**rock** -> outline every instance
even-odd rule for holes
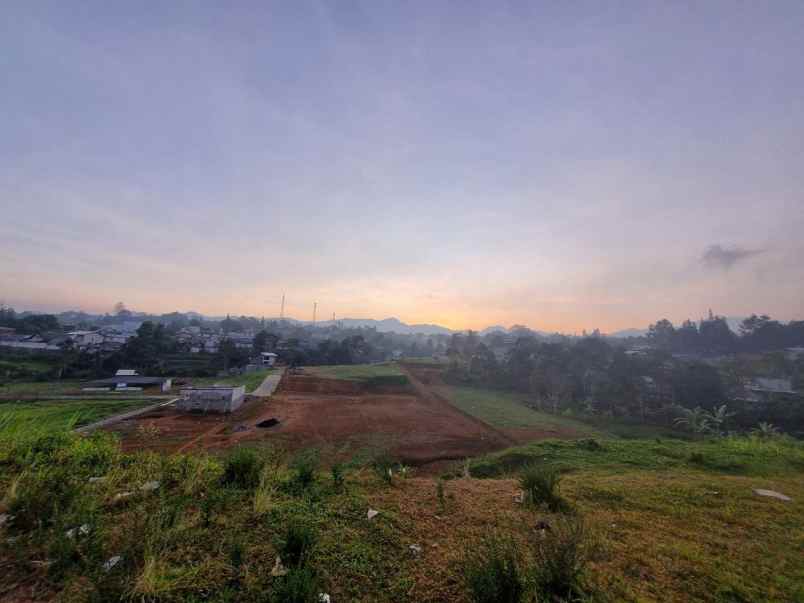
[[[122,556],[116,555],[107,560],[103,565],[103,569],[107,572],[114,568],[122,559]]]
[[[106,476],[93,476],[95,477],[90,477],[88,480],[89,483],[94,483],[101,482],[106,480]]]
[[[90,526],[88,524],[84,524],[76,528],[72,528],[66,531],[65,534],[68,538],[73,538],[77,535],[81,536],[89,534],[90,530]]]
[[[141,486],[141,490],[144,491],[153,491],[159,488],[160,486],[160,482],[158,481],[148,481]]]
[[[369,509],[367,513],[367,520],[371,520],[379,514],[379,511],[377,511],[373,509]]]
[[[515,503],[522,504],[524,501],[524,492],[519,492],[513,495],[513,500]]]
[[[551,530],[551,527],[548,522],[544,521],[545,520],[541,520],[536,523],[535,529],[539,531],[547,531]]]
[[[289,572],[283,565],[280,557],[277,555],[275,559],[275,563],[271,571],[271,575],[275,577],[285,576]]]
[[[319,593],[318,599],[319,603],[331,603],[331,598],[329,594],[325,593]]]
[[[778,492],[772,490],[762,489],[754,489],[753,492],[757,495],[774,498],[779,500],[788,502],[793,500],[791,498],[785,495]]]
[[[114,498],[113,500],[116,501],[122,500],[132,496],[134,494],[131,492],[126,491],[124,492],[118,493]]]
[[[412,555],[418,556],[422,551],[423,550],[421,546],[417,544],[413,544],[409,546],[409,550],[414,554]]]
[[[0,514],[0,527],[4,526],[6,523],[10,523],[13,519],[13,516],[10,515],[5,513],[1,513],[3,514]]]

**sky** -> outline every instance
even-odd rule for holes
[[[713,312],[730,317],[764,312],[783,320],[804,319],[804,3],[800,2],[394,2],[30,2],[3,2],[0,50],[0,300],[19,309],[109,312],[117,301],[141,311],[276,316],[284,292],[287,315],[310,320],[316,301],[319,317],[386,318],[464,328],[517,324],[568,332],[642,327],[664,316],[675,322]]]

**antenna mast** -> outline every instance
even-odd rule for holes
[[[317,303],[318,302],[314,302],[313,313],[313,326],[315,326],[316,321]]]
[[[285,295],[283,292],[281,303],[280,316],[280,320],[284,320],[284,313],[285,299]]]

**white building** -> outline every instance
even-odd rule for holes
[[[68,336],[79,349],[91,347],[102,344],[104,340],[104,336],[98,331],[75,331],[68,333]]]
[[[277,361],[278,355],[272,352],[261,352],[261,358],[262,364],[265,366],[273,367]]]

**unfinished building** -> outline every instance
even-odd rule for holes
[[[208,387],[194,387],[181,389],[181,398],[176,402],[176,408],[182,411],[205,413],[209,412],[220,413],[229,413],[235,411],[242,405],[245,397],[245,386],[210,386]]]

